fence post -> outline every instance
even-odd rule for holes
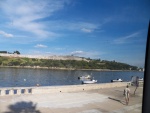
[[[1,91],[0,95],[2,96],[6,95],[6,90],[5,89],[1,89]]]
[[[21,89],[17,89],[17,95],[21,95]]]
[[[28,89],[25,89],[24,92],[24,94],[28,94]]]
[[[9,95],[14,95],[14,90],[12,89],[9,90]]]

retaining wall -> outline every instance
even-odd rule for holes
[[[13,87],[15,88],[0,88],[0,96],[14,95],[28,94],[32,94],[32,88],[28,87],[29,88],[25,87],[27,88],[20,87],[22,88]]]
[[[126,85],[131,83],[128,82],[122,82],[118,83],[110,83],[94,84],[89,84],[79,85],[75,85],[59,86],[46,86],[42,87],[44,86],[34,87],[18,87],[0,88],[0,96],[18,95],[33,94],[42,94],[51,93],[66,92],[70,92],[85,91],[96,89],[108,88],[119,87],[126,86]]]

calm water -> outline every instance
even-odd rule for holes
[[[74,71],[66,70],[56,70],[38,69],[30,69],[18,68],[20,69],[14,68],[0,68],[0,87],[21,87],[36,86],[34,85],[39,84],[42,86],[49,86],[68,85],[76,85],[81,84],[81,81],[79,80],[78,79],[79,76],[87,75],[92,73],[92,75],[94,78],[94,79],[98,80],[98,83],[108,83],[113,79],[121,78],[122,79],[125,81],[129,81],[131,80],[131,76],[138,76],[141,78],[145,75],[143,74],[145,73],[136,71],[137,72],[129,71],[125,71],[127,72],[121,71],[106,71],[102,72],[98,71],[79,71],[72,70]]]

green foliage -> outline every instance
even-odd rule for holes
[[[0,53],[7,53],[7,51],[0,51]]]
[[[60,60],[44,59],[27,58],[20,58],[4,57],[0,56],[0,65],[3,66],[38,66],[42,67],[59,68],[66,68],[83,69],[102,69],[119,70],[137,70],[137,67],[135,66],[131,66],[127,64],[123,63],[115,62],[117,61],[113,61],[99,60],[101,59],[93,60],[91,58],[89,62],[82,60],[83,61],[71,60]]]
[[[19,54],[21,53],[18,51],[14,51],[14,53]]]

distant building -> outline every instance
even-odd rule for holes
[[[145,71],[144,67],[143,70],[144,71]]]
[[[139,71],[143,71],[144,73],[144,68],[138,68]]]

